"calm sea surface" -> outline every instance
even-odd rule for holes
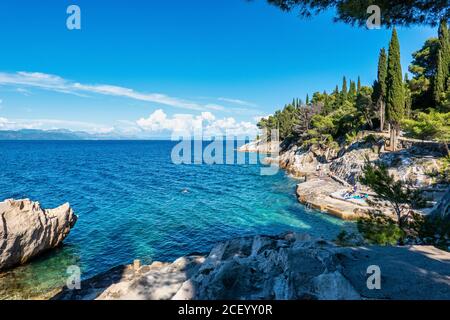
[[[333,239],[345,225],[342,221],[305,208],[297,202],[295,195],[296,180],[290,178],[282,171],[272,176],[261,176],[259,165],[174,165],[171,160],[171,151],[177,142],[165,141],[18,141],[0,142],[0,201],[9,198],[29,198],[40,203],[45,208],[53,208],[68,201],[80,218],[62,247],[6,274],[0,275],[0,298],[25,298],[34,296],[65,283],[67,266],[80,265],[83,278],[90,277],[118,265],[129,263],[138,258],[147,264],[153,260],[168,261],[193,252],[207,252],[215,242],[238,236],[260,234],[276,234],[287,231],[298,231]]]

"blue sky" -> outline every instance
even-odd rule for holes
[[[377,58],[380,47],[388,45],[390,30],[369,30],[332,22],[332,11],[307,20],[298,18],[295,13],[285,13],[261,0],[248,1],[242,0],[162,0],[142,1],[106,0],[38,1],[10,0],[0,2],[0,26],[2,33],[0,52],[0,129],[37,128],[48,129],[63,128],[96,132],[116,131],[121,133],[151,136],[164,136],[176,125],[186,129],[200,120],[208,121],[211,126],[250,130],[256,117],[268,115],[296,97],[302,98],[316,91],[331,90],[342,81],[342,75],[355,80],[360,74],[363,84],[370,84],[375,79]],[[405,72],[411,59],[411,53],[419,48],[426,39],[436,34],[436,29],[425,27],[399,28],[403,68]],[[66,9],[71,3],[81,7],[82,29],[70,31],[66,28]]]

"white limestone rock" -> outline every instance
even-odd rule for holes
[[[39,203],[28,200],[14,200],[10,199],[0,203],[0,270],[5,270],[27,262],[32,258],[47,250],[57,247],[68,235],[71,229],[76,223],[77,217],[67,203],[55,209],[42,209]]]

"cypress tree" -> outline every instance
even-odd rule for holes
[[[405,109],[404,87],[402,77],[402,71],[400,59],[400,47],[396,30],[394,26],[389,47],[388,58],[387,76],[386,80],[387,90],[387,95],[386,105],[387,117],[391,127],[391,150],[395,151],[397,146],[397,140],[400,129],[400,123],[404,115]]]
[[[351,100],[355,98],[356,96],[357,91],[356,90],[356,85],[354,81],[350,81],[350,86],[349,93],[348,95]]]
[[[441,20],[440,26],[439,29],[439,45],[442,57],[442,65],[444,73],[443,75],[446,81],[450,74],[450,38],[449,31],[448,29],[446,20]],[[444,86],[446,85],[444,82]]]
[[[404,85],[405,105],[405,115],[408,120],[411,116],[412,100],[412,98],[411,91],[409,81],[408,73],[405,73],[404,80]]]
[[[360,93],[361,89],[361,83],[360,76],[358,76],[357,85],[357,93]]]
[[[436,73],[434,78],[433,89],[433,97],[436,104],[439,105],[442,97],[446,91],[446,83],[449,76],[450,70],[450,40],[448,28],[445,20],[442,20],[440,24],[438,33],[439,35],[439,45],[437,57],[436,69]]]
[[[385,48],[381,48],[379,56],[378,65],[377,80],[374,86],[374,103],[378,106],[380,122],[380,131],[384,131],[385,122],[385,118],[386,110],[385,112],[386,95],[387,87],[386,89],[387,66],[387,60]]]
[[[307,93],[306,100],[306,105],[309,105],[309,96]]]
[[[436,105],[440,105],[442,95],[445,90],[444,87],[445,78],[444,77],[445,72],[443,66],[443,62],[442,53],[439,49],[438,54],[436,72],[434,79],[433,92],[433,97],[436,104]]]
[[[342,101],[343,103],[346,99],[347,100],[348,91],[347,88],[347,81],[345,76],[343,77],[342,92],[341,90]]]
[[[336,95],[339,93],[339,88],[337,84],[333,93]]]

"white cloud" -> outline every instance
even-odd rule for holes
[[[234,99],[230,98],[221,97],[217,100],[230,103],[242,106],[255,107],[257,107],[257,105],[251,102],[246,101],[238,99]]]
[[[257,123],[261,121],[263,119],[267,119],[271,116],[273,115],[267,115],[265,116],[257,116],[253,117],[253,120]]]
[[[190,114],[176,114],[169,118],[163,110],[158,109],[147,118],[140,118],[136,123],[142,130],[155,133],[170,133],[173,135],[197,135],[201,132],[204,137],[220,137],[225,135],[242,136],[255,136],[257,132],[257,129],[255,124],[248,122],[237,122],[234,118],[230,117],[218,119],[210,112],[203,112],[199,115],[195,116]]]
[[[90,93],[113,96],[128,98],[136,100],[156,103],[173,107],[198,111],[209,110],[224,110],[224,107],[216,104],[207,104],[205,105],[173,97],[159,93],[147,93],[139,92],[129,88],[105,84],[96,84],[98,85],[84,84],[70,81],[59,76],[36,72],[26,72],[8,73],[0,72],[0,85],[21,86],[16,90],[26,90],[20,87],[33,87],[62,93],[79,95],[83,93]]]

